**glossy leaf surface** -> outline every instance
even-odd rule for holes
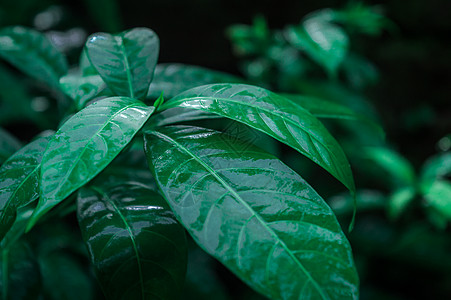
[[[300,176],[274,157],[247,143],[240,143],[220,132],[195,127],[181,126],[172,126],[145,134],[145,146],[148,159],[157,182],[174,212],[193,238],[201,247],[220,261],[254,289],[273,299],[358,299],[358,280],[349,244],[331,210],[321,198]]]
[[[89,250],[92,262],[96,270],[97,275],[107,299],[177,299],[182,288],[186,269],[186,240],[183,227],[178,223],[163,198],[157,193],[139,182],[117,183],[115,186],[109,186],[86,188],[80,191],[78,199],[78,217],[83,236]]]
[[[163,91],[165,98],[169,99],[182,92],[201,85],[217,83],[238,83],[243,82],[243,80],[235,76],[225,73],[191,65],[179,64],[158,64],[155,69],[154,79],[151,84],[149,90],[148,98],[152,98],[156,99]]]
[[[152,80],[155,67],[157,62],[159,50],[159,40],[156,34],[152,30],[145,28],[137,28],[114,35],[103,33],[98,33],[91,36],[86,43],[87,54],[89,59],[107,85],[116,95],[142,99],[146,97],[150,83]]]
[[[65,58],[50,42],[43,34],[37,31],[23,27],[17,26],[15,27],[8,27],[0,30],[0,56],[28,75],[37,79],[45,82],[53,87],[58,87],[59,77],[67,73],[67,62]]]
[[[18,208],[25,206],[39,197],[39,187],[40,169],[42,156],[51,137],[43,137],[32,142],[21,149],[14,154],[1,166],[0,171],[0,239],[2,239],[13,223],[16,217],[16,212]]]
[[[61,127],[50,141],[42,161],[41,176],[41,197],[31,221],[30,226],[42,215],[93,178],[109,164],[132,139],[149,117],[155,108],[146,106],[141,101],[123,97],[114,97],[100,100],[90,105],[73,116]]]
[[[348,161],[340,146],[318,119],[304,109],[285,98],[259,87],[241,84],[215,84],[194,88],[178,95],[163,104],[161,110],[177,107],[189,108],[214,113],[238,121],[267,134],[295,149],[325,169],[344,184],[351,191],[355,190],[352,174]]]

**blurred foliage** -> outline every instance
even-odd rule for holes
[[[309,97],[342,105],[368,119],[368,125],[348,120],[325,122],[344,147],[352,163],[358,188],[358,214],[355,230],[349,234],[361,278],[361,299],[447,299],[451,293],[451,241],[449,223],[451,216],[451,185],[450,181],[451,117],[450,95],[451,69],[451,47],[449,38],[451,2],[443,0],[402,2],[392,0],[376,6],[353,1],[343,5],[343,1],[282,1],[276,5],[270,1],[262,1],[256,7],[242,1],[154,1],[146,3],[136,0],[120,1],[22,0],[0,2],[0,55],[7,45],[1,38],[1,32],[15,25],[25,25],[45,34],[47,41],[69,57],[69,68],[79,61],[83,44],[88,32],[101,31],[114,32],[136,26],[146,26],[155,29],[162,38],[162,61],[194,64],[244,76],[244,80],[279,91]],[[98,299],[102,297],[88,264],[86,253],[79,232],[74,230],[75,221],[68,216],[60,218],[73,209],[63,203],[55,215],[49,217],[53,225],[41,227],[18,240],[11,239],[9,251],[2,251],[1,270],[14,274],[12,286],[17,299],[40,296],[45,299]],[[68,110],[70,103],[62,92],[52,86],[42,73],[34,74],[39,80],[23,75],[7,61],[1,60],[0,68],[0,163],[43,129],[55,129]],[[225,269],[195,246],[191,246],[186,287],[187,293],[198,299],[210,299],[212,294],[221,299],[255,299],[259,298]],[[282,153],[286,163],[313,178],[313,186],[323,194],[330,195],[330,203],[343,225],[348,223],[352,212],[351,200],[334,181],[282,147],[232,122],[225,129],[234,132],[273,153]],[[382,122],[386,133],[385,140],[370,122]],[[42,286],[58,286],[62,281],[64,285],[47,295]],[[203,69],[198,69],[191,77],[202,75]],[[213,120],[208,120],[210,127],[220,126]],[[69,89],[72,82],[70,76],[65,82]],[[64,294],[65,288],[78,293]],[[70,69],[69,74],[77,74],[78,70]],[[33,294],[22,295],[25,290]]]

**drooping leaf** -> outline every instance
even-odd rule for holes
[[[21,148],[21,143],[12,135],[11,134],[0,127],[0,165],[9,157],[15,152]]]
[[[41,277],[36,259],[28,245],[25,243],[20,241],[10,247],[1,249],[0,266],[0,281],[1,299],[5,300],[26,299],[38,299],[41,285]]]
[[[104,33],[98,33],[90,36],[86,44],[86,52],[90,61],[107,85],[116,95],[142,99],[146,98],[150,83],[152,80],[159,53],[159,40],[156,34],[152,30],[145,28],[137,28],[115,35]]]
[[[24,27],[17,26],[15,27],[8,27],[0,30],[0,56],[28,75],[37,79],[43,81],[52,87],[58,87],[59,78],[66,73],[68,68],[66,59],[50,42],[43,33]]]
[[[39,197],[39,187],[40,169],[42,156],[51,137],[43,137],[35,140],[24,147],[11,156],[0,168],[0,240],[2,239],[13,224],[16,217],[16,212],[18,208],[23,207],[35,200]]]
[[[355,190],[351,169],[344,153],[340,146],[323,125],[309,112],[287,99],[264,89],[253,86],[241,84],[214,84],[194,88],[178,95],[163,104],[161,110],[179,107],[205,111],[235,120],[267,134],[295,149],[325,169],[344,184],[351,191]]]
[[[285,30],[285,35],[289,43],[303,51],[314,61],[324,68],[330,75],[335,76],[340,65],[346,57],[349,45],[349,39],[345,32],[338,26],[323,18],[310,17],[303,21],[301,25],[297,26],[290,26]]]
[[[102,79],[99,75],[82,76],[78,74],[69,74],[60,78],[60,86],[63,92],[75,101],[75,104],[78,110],[82,109],[88,102],[96,97],[100,92],[106,88],[106,86]]]
[[[117,182],[115,186],[109,186],[85,188],[79,192],[78,203],[78,217],[81,230],[93,264],[105,295],[109,299],[177,299],[182,289],[186,268],[186,240],[183,227],[178,223],[163,198],[156,192],[138,182],[130,182],[122,184]]]
[[[244,80],[229,74],[208,69],[196,66],[180,64],[158,64],[155,69],[154,78],[150,86],[148,96],[146,97],[156,99],[163,91],[165,98],[169,99],[182,92],[195,87],[202,85],[217,83],[242,83]]]
[[[29,228],[45,213],[63,200],[73,192],[93,178],[107,166],[133,138],[155,109],[150,107],[137,100],[124,97],[113,97],[100,100],[90,105],[73,116],[61,127],[50,141],[42,161],[41,176],[41,196],[36,209],[30,221]]]
[[[247,143],[240,143],[219,132],[201,128],[185,126],[171,126],[147,133],[145,137],[145,147],[151,169],[162,192],[180,221],[204,250],[219,260],[245,282],[257,291],[273,299],[358,299],[358,280],[349,244],[331,210],[321,198],[300,176],[274,157]]]

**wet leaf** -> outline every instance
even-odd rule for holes
[[[241,143],[220,132],[190,126],[171,126],[145,134],[145,146],[151,168],[157,182],[166,199],[180,221],[199,245],[208,253],[215,257],[255,290],[273,299],[358,299],[358,280],[349,244],[331,210],[318,194],[297,174],[273,156],[247,143]]]
[[[41,197],[37,207],[30,221],[29,228],[45,213],[93,178],[105,168],[121,151],[132,139],[153,112],[154,108],[146,106],[140,101],[124,97],[113,97],[100,100],[90,105],[73,116],[61,127],[50,141],[42,161],[41,176]]]
[[[139,182],[132,182],[124,183],[116,182],[116,185],[86,188],[80,191],[78,199],[78,217],[83,236],[89,250],[91,259],[104,292],[108,299],[178,299],[183,285],[186,268],[186,241],[183,228],[176,220],[163,198],[157,193]]]
[[[264,89],[253,86],[241,84],[214,84],[194,88],[178,95],[163,104],[161,110],[179,107],[194,109],[216,114],[240,122],[265,133],[295,149],[325,169],[344,184],[351,191],[355,190],[352,174],[348,161],[340,146],[318,119],[304,109],[285,98]]]
[[[17,209],[25,206],[35,200],[39,197],[39,187],[40,169],[42,156],[51,137],[42,137],[30,143],[15,153],[1,166],[0,171],[0,239],[2,239],[13,224],[16,217]]]
[[[87,55],[90,61],[107,85],[116,95],[142,99],[146,97],[150,83],[152,80],[159,53],[159,40],[156,34],[152,30],[145,28],[136,28],[116,35],[112,35],[107,33],[97,33],[89,37],[86,45]]]
[[[68,68],[66,59],[50,42],[43,33],[24,27],[17,26],[13,27],[8,27],[0,30],[0,56],[28,75],[37,79],[43,81],[52,87],[58,87],[59,78],[66,73]]]

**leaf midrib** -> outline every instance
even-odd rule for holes
[[[145,292],[143,282],[144,284],[143,275],[141,264],[141,258],[140,258],[135,239],[135,236],[125,217],[111,198],[102,190],[98,188],[93,186],[92,189],[97,192],[112,205],[114,209],[117,213],[121,219],[125,226],[127,231],[128,232],[132,243],[136,258],[138,266],[138,270],[140,281],[141,291],[141,295],[143,300],[145,299],[144,296]]]
[[[178,107],[179,104],[183,104],[184,102],[200,100],[204,99],[208,100],[223,101],[227,102],[236,103],[240,105],[246,106],[269,113],[271,115],[275,115],[282,119],[282,120],[287,121],[304,132],[313,139],[323,146],[332,157],[336,158],[335,153],[329,150],[328,146],[324,144],[318,136],[302,127],[291,119],[275,111],[270,110],[262,107],[253,105],[249,103],[234,100],[229,98],[225,98],[205,96],[197,96],[195,97],[191,97],[183,98],[180,100],[169,101],[166,107],[162,106],[160,110],[164,110],[169,108]],[[326,162],[320,155],[322,163],[328,168],[324,168],[329,171],[329,172],[333,170],[338,174],[339,174],[339,178],[344,178],[337,169],[336,171],[333,166],[326,164]],[[241,122],[241,120],[232,116],[225,114],[221,114],[217,112],[213,112],[213,113],[227,117],[227,118]],[[265,133],[262,129],[256,126],[252,123],[246,123],[246,125]],[[297,106],[313,117],[316,117],[302,107],[294,103],[290,102],[290,104]],[[314,158],[310,154],[301,147],[303,152],[299,151],[300,152],[311,159]],[[351,190],[355,190],[354,189],[352,182],[344,184]],[[270,135],[274,138],[278,140],[283,143],[285,143],[285,141],[276,135]],[[201,108],[190,108],[193,109],[211,112],[212,111]],[[331,136],[329,137],[333,140]]]
[[[123,59],[124,63],[125,71],[126,71],[127,81],[130,93],[130,97],[133,98],[134,98],[134,94],[132,82],[132,75],[130,69],[130,67],[124,44],[124,36],[120,35],[122,36],[119,36],[120,40],[119,45]]]
[[[318,283],[305,268],[301,263],[294,255],[285,243],[278,236],[266,223],[259,214],[254,211],[239,195],[233,188],[224,181],[218,173],[185,147],[170,137],[159,132],[153,131],[149,134],[153,134],[158,137],[167,140],[192,157],[203,167],[217,179],[230,193],[232,195],[248,210],[275,239],[282,247],[288,254],[290,257],[299,267],[312,283],[315,288],[319,293],[323,299],[328,299],[320,287]]]
[[[53,190],[55,191],[56,189],[55,196],[61,187],[66,181],[74,169],[78,164],[78,163],[81,159],[82,156],[88,147],[86,146],[88,145],[92,142],[93,138],[99,134],[111,121],[113,119],[119,114],[123,111],[129,108],[137,105],[139,103],[132,103],[122,108],[115,113],[105,121],[105,122],[101,128],[95,132],[87,142],[80,153],[76,158],[70,169],[67,172],[60,182],[60,184]],[[50,143],[50,141],[48,145],[49,147]],[[44,198],[49,199],[45,197],[44,195]]]

